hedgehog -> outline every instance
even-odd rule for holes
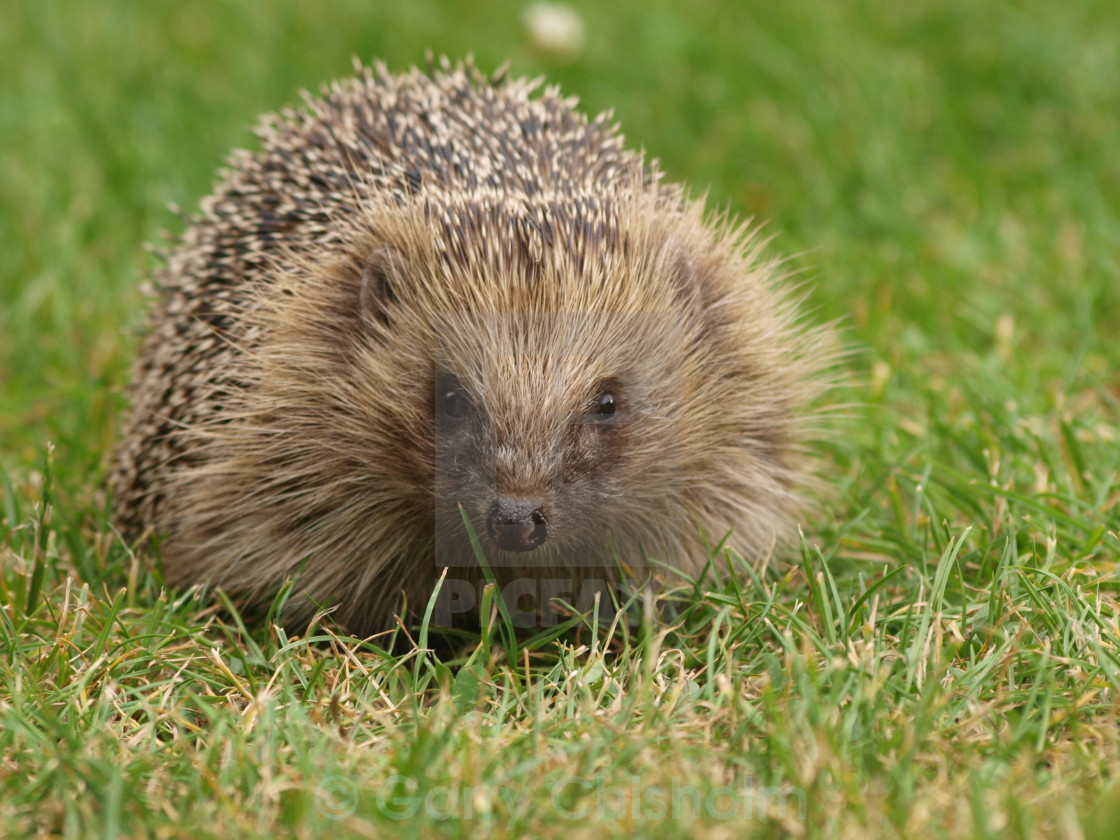
[[[296,626],[326,611],[348,632],[367,636],[428,615],[450,623],[470,613],[487,581],[515,593],[517,613],[540,625],[589,593],[656,581],[667,571],[694,577],[712,565],[712,545],[726,545],[757,567],[789,548],[804,513],[812,461],[806,430],[824,367],[827,327],[807,325],[800,300],[752,228],[664,180],[658,162],[627,148],[609,113],[590,119],[554,87],[445,60],[395,76],[380,62],[304,97],[303,105],[261,119],[258,151],[234,151],[211,193],[156,271],[149,324],[133,373],[129,406],[109,475],[115,525],[134,544],[153,539],[169,584],[219,586],[246,604],[266,605],[286,587],[283,619]]]

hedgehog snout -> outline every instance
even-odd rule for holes
[[[487,520],[488,533],[501,550],[523,552],[531,551],[545,542],[548,534],[547,521],[539,501],[498,497],[492,504]]]

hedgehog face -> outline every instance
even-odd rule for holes
[[[431,403],[434,436],[433,480],[437,558],[441,565],[474,565],[462,520],[464,512],[492,563],[499,565],[564,568],[610,564],[622,552],[642,563],[634,549],[666,526],[653,517],[680,482],[689,453],[680,391],[686,384],[689,336],[678,315],[611,311],[559,312],[540,312],[458,313],[442,317]],[[664,358],[650,360],[641,348],[654,339],[665,352]]]
[[[370,343],[366,361],[351,373],[352,383],[367,383],[367,393],[353,403],[368,406],[369,426],[384,427],[381,418],[396,415],[401,439],[415,445],[418,458],[384,463],[385,468],[404,467],[391,483],[403,487],[425,473],[433,478],[427,492],[434,505],[435,562],[439,565],[476,565],[463,521],[464,514],[493,563],[541,566],[598,565],[666,525],[649,521],[658,504],[646,504],[647,486],[663,505],[683,472],[689,449],[682,446],[686,424],[682,403],[705,349],[677,257],[668,232],[647,230],[650,213],[639,213],[641,224],[628,231],[617,209],[590,211],[553,203],[532,227],[522,207],[511,209],[461,197],[453,212],[422,207],[410,218],[393,206],[391,218],[369,223],[380,234],[345,274],[355,289],[351,304],[361,315],[360,337],[343,340]],[[338,345],[338,330],[323,329],[322,339]],[[626,258],[626,250],[649,251],[645,259]],[[455,226],[431,221],[453,217]]]

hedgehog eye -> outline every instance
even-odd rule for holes
[[[469,401],[464,391],[460,388],[449,388],[442,392],[439,403],[442,414],[447,417],[453,419],[459,419],[465,416],[469,409]]]
[[[609,392],[604,391],[596,398],[592,412],[592,421],[598,423],[603,423],[610,422],[616,414],[617,408],[617,403],[613,394]]]

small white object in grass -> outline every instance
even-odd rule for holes
[[[535,46],[548,52],[563,55],[573,55],[579,51],[584,41],[584,28],[582,19],[574,8],[566,4],[540,1],[527,6],[524,13],[524,18],[531,40]]]
[[[887,385],[891,375],[891,367],[885,360],[876,360],[873,365],[871,375],[874,391],[878,394],[882,394]]]
[[[1005,312],[999,315],[996,321],[994,331],[994,335],[997,348],[1003,356],[1010,356],[1013,350],[1013,346],[1015,335],[1015,322],[1014,317],[1011,313]]]

